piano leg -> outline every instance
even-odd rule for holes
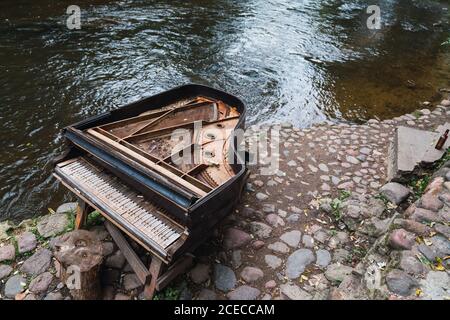
[[[155,291],[158,279],[161,272],[162,266],[163,265],[162,261],[154,256],[152,256],[152,258],[149,270],[151,277],[150,283],[145,286],[144,291],[144,295],[146,299],[150,300],[153,298]]]
[[[86,202],[79,198],[76,212],[75,225],[75,229],[83,229],[86,223],[88,214],[92,211],[92,209]]]

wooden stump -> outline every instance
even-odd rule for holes
[[[73,299],[78,300],[93,300],[100,299],[101,295],[100,272],[103,259],[102,244],[97,239],[94,233],[84,230],[76,230],[61,236],[54,245],[54,255],[59,264],[59,275],[60,279],[70,290]]]

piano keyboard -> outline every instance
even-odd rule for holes
[[[118,178],[105,172],[100,168],[81,158],[57,164],[56,173],[63,176],[79,191],[84,195],[88,195],[96,203],[103,208],[107,208],[108,213],[114,212],[119,218],[117,222],[131,226],[138,230],[141,236],[148,242],[155,243],[164,250],[177,240],[184,231],[181,227],[163,216],[163,214],[158,212],[157,208],[147,201],[146,201],[130,188],[121,183]]]

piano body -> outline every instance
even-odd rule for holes
[[[206,86],[190,84],[173,89],[85,120],[67,127],[63,131],[67,146],[66,152],[55,160],[54,176],[78,197],[79,201],[76,220],[76,228],[82,228],[89,212],[95,209],[107,219],[106,227],[145,287],[147,297],[152,297],[155,290],[160,290],[188,266],[193,257],[188,254],[209,237],[214,229],[233,209],[240,197],[247,175],[245,163],[237,149],[238,145],[233,130],[239,128],[243,129],[245,124],[245,105],[237,98],[224,92]],[[128,244],[122,232],[151,253],[152,259],[150,266],[144,266]]]

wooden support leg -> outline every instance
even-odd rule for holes
[[[90,206],[80,199],[79,201],[78,199],[78,204],[77,209],[75,223],[75,229],[81,229],[85,226],[90,209]]]
[[[159,259],[153,256],[151,262],[149,270],[151,275],[151,278],[150,283],[145,286],[144,292],[145,298],[150,300],[153,298],[155,291],[157,283],[158,278],[160,274],[162,265],[162,261]]]

